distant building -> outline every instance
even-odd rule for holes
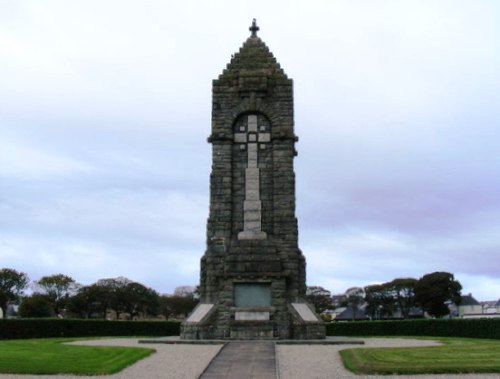
[[[367,316],[365,312],[365,306],[362,306],[358,307],[354,312],[354,308],[351,306],[347,306],[349,307],[343,307],[341,312],[337,314],[333,320],[334,321],[361,321],[370,319]]]
[[[467,294],[469,295],[465,295],[461,296],[461,301],[459,305],[458,306],[458,315],[459,317],[463,317],[467,315],[478,314],[482,314],[483,312],[483,308],[481,304],[471,295],[473,294]]]
[[[483,314],[492,314],[499,313],[500,311],[500,301],[483,301],[485,302],[481,302],[481,303],[483,310]]]
[[[461,296],[461,302],[458,308],[458,316],[462,318],[493,318],[500,317],[500,300],[496,301],[486,301],[481,303],[474,298],[471,294]]]

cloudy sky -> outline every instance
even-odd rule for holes
[[[300,245],[308,261],[308,285],[320,285],[338,294],[350,287],[388,281],[398,277],[419,277],[434,271],[450,271],[479,301],[500,299],[500,2],[493,0],[248,1],[0,0],[0,266],[27,272],[33,281],[44,275],[64,273],[87,285],[101,278],[124,276],[169,294],[177,286],[198,284],[199,260],[204,251],[211,152],[206,139],[210,132],[211,84],[249,35],[250,20],[257,17],[260,35],[294,82],[297,147],[299,154],[295,161]]]

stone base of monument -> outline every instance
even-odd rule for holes
[[[324,339],[326,335],[326,328],[324,323],[314,312],[309,304],[305,303],[290,303],[289,309],[293,319],[292,324],[292,333],[293,339],[303,340],[318,339]]]
[[[317,339],[301,340],[297,339],[291,340],[288,339],[276,340],[271,341],[278,345],[363,345],[365,344],[364,340],[347,337],[327,337],[324,339]],[[195,339],[182,339],[178,336],[170,336],[167,337],[144,339],[137,341],[142,344],[178,344],[182,345],[187,344],[202,345],[225,344],[234,340],[208,339],[197,340]],[[237,340],[242,342],[244,341],[249,343],[260,341],[258,340]]]
[[[248,322],[236,322],[231,324],[230,330],[230,334],[229,339],[236,340],[254,340],[261,339],[266,340],[273,339],[277,338],[275,331],[275,328],[272,322],[255,321],[254,323]]]
[[[216,311],[217,309],[214,304],[208,303],[199,303],[181,326],[181,338],[193,340],[197,340],[214,339],[214,329],[213,322],[216,315]]]
[[[181,326],[181,338],[187,340],[201,340],[210,339],[233,340],[320,340],[325,338],[326,330],[324,323],[314,312],[309,304],[302,302],[289,303],[285,311],[278,315],[280,311],[274,307],[248,308],[231,307],[229,320],[222,328],[217,321],[220,316],[227,319],[226,315],[219,315],[218,307],[214,304],[208,303],[200,303]]]

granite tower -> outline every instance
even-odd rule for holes
[[[188,339],[299,339],[325,338],[324,325],[304,298],[306,289],[305,278],[305,259],[298,246],[298,231],[295,213],[295,176],[292,162],[296,155],[295,144],[298,139],[294,133],[293,100],[293,81],[289,79],[265,44],[257,35],[259,29],[255,21],[250,28],[251,34],[220,76],[213,81],[212,128],[208,141],[212,144],[212,172],[210,178],[210,207],[207,225],[207,249],[201,261],[200,303],[182,326],[181,337]]]

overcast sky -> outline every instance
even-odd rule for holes
[[[63,273],[86,285],[102,278],[124,276],[168,294],[177,286],[198,284],[199,262],[205,248],[211,149],[205,138],[210,134],[211,84],[248,37],[251,20],[257,18],[262,38],[295,84],[295,130],[299,138],[295,163],[300,246],[307,259],[307,285],[320,285],[338,294],[350,287],[385,282],[398,277],[419,277],[434,271],[450,271],[479,301],[500,299],[500,2],[495,0],[335,1],[212,1],[0,0],[0,266],[26,272],[34,281],[45,275]]]

